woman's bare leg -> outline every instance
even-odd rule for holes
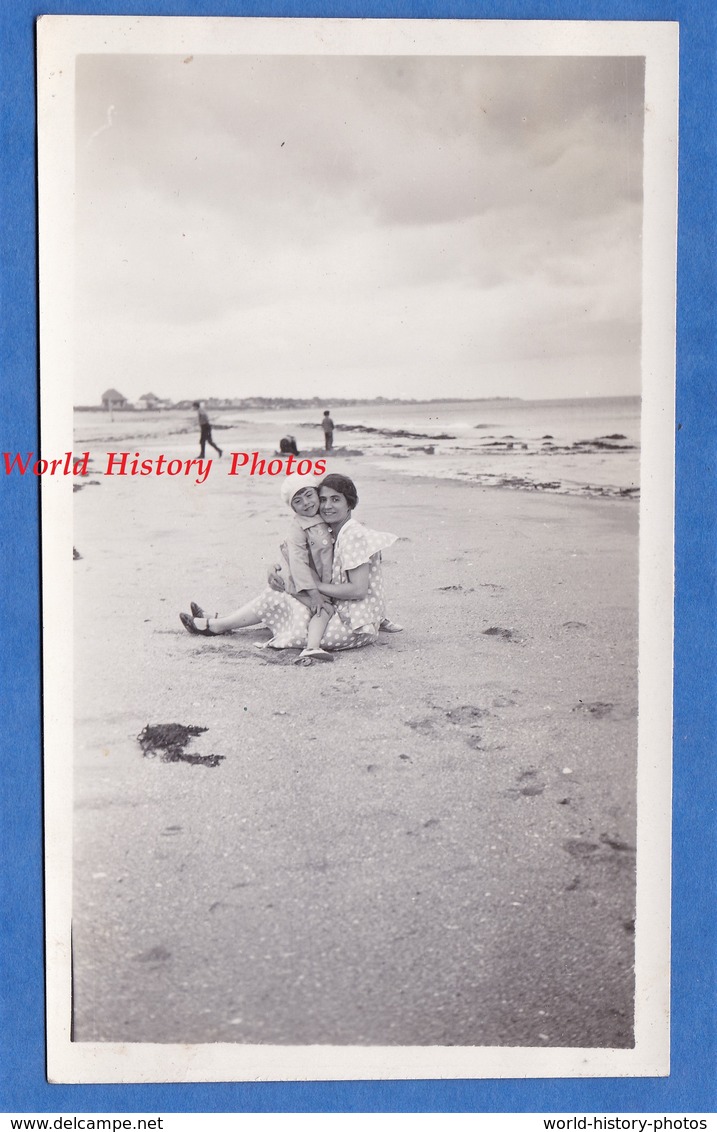
[[[261,597],[257,597],[226,616],[206,618],[194,618],[194,623],[200,631],[208,625],[211,633],[220,634],[228,632],[234,629],[252,626],[260,623],[263,619],[259,614],[259,607],[261,603]]]

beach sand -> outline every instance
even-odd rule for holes
[[[332,463],[355,478],[360,493],[357,519],[401,538],[383,557],[390,616],[406,628],[368,648],[338,655],[333,664],[297,667],[294,652],[257,651],[253,643],[270,635],[258,627],[213,640],[187,635],[177,617],[195,599],[211,613],[229,611],[261,589],[287,521],[276,480],[225,477],[219,464],[206,484],[102,477],[75,495],[75,713],[74,1038],[83,1041],[626,1047],[632,1045],[637,664],[637,504],[627,500],[582,499],[399,476],[339,454]],[[143,757],[136,737],[147,723],[205,726],[186,750],[223,758],[215,767]]]

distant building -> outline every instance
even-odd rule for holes
[[[103,409],[107,411],[125,409],[129,407],[129,403],[125,397],[115,389],[111,388],[103,394],[101,400]]]
[[[161,408],[164,403],[162,400],[152,393],[148,393],[139,397],[139,407],[143,409],[154,410]]]

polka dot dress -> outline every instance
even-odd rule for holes
[[[336,606],[337,615],[342,625],[350,629],[360,637],[367,637],[360,643],[365,644],[377,636],[380,622],[385,615],[385,602],[381,558],[381,551],[394,543],[397,536],[383,532],[373,531],[351,518],[340,531],[334,549],[332,583],[337,584],[349,582],[348,572],[364,563],[369,562],[369,577],[367,594],[363,599],[356,601],[337,601]],[[332,645],[329,635],[336,622],[335,616],[327,628],[324,638],[324,647],[361,647],[353,645]]]
[[[301,648],[306,646],[309,620],[311,615],[309,609],[294,597],[284,592],[277,592],[267,587],[258,597],[257,614],[272,631],[273,636],[267,645],[277,648]]]
[[[381,550],[393,544],[398,536],[370,530],[352,519],[340,530],[335,546],[331,581],[334,585],[350,581],[347,572],[365,563],[369,562],[369,580],[367,595],[359,601],[337,601],[335,614],[329,622],[322,640],[322,647],[334,651],[364,647],[376,639],[380,622],[385,615],[384,591],[381,564]],[[267,588],[259,597],[258,614],[274,635],[268,645],[275,648],[306,648],[308,627],[311,614],[307,607],[290,595]]]

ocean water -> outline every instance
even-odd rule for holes
[[[639,495],[640,439],[640,398],[626,397],[544,401],[497,400],[391,404],[365,403],[333,409],[335,458],[338,465],[342,451],[354,461],[360,454],[376,466],[407,475],[456,479],[509,489],[578,495],[635,498]],[[180,457],[197,454],[197,428],[193,412],[174,411],[123,413],[81,412],[75,414],[75,446],[102,449],[106,443],[116,448],[134,447],[150,456],[160,451]],[[300,452],[315,456],[323,450],[320,410],[290,409],[210,412],[217,443],[225,450],[274,452],[282,435],[295,434]]]

